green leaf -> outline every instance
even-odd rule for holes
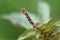
[[[60,28],[56,28],[54,32],[54,34],[56,34],[60,33]]]
[[[44,24],[39,28],[41,29],[45,29],[46,33],[47,32],[51,30],[57,26],[52,26],[59,20],[55,19],[51,19],[48,23]]]
[[[60,27],[60,20],[56,22],[56,25]]]
[[[51,26],[55,24],[58,20],[59,19],[52,19],[46,24],[49,26]]]
[[[54,24],[59,20],[55,19],[51,19],[47,24],[46,30],[47,32],[53,29],[53,28],[57,28],[56,27]]]
[[[30,30],[26,30],[18,39],[19,40],[23,40],[30,37],[34,36],[37,32],[35,29],[28,29]]]

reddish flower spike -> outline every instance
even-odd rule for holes
[[[22,12],[26,17],[30,24],[34,27],[34,22],[33,22],[28,14],[27,10],[24,8],[20,9],[22,10]]]

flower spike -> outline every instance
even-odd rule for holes
[[[26,17],[30,24],[34,27],[34,23],[28,14],[28,11],[24,8],[20,9],[22,10],[22,12]]]

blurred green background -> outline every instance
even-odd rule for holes
[[[8,14],[12,12],[20,12],[21,8],[23,8],[23,7],[27,9],[29,12],[37,14],[38,12],[37,5],[39,0],[0,0],[0,17],[1,17],[2,14]],[[25,31],[21,29],[20,29],[15,26],[12,25],[9,21],[5,20],[4,20],[0,18],[0,34],[0,40],[17,40],[18,36],[22,33]],[[42,0],[48,2],[51,6],[51,17],[54,18],[60,18],[60,1],[58,0]]]

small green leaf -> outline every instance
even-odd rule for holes
[[[30,37],[34,36],[37,32],[35,29],[30,29],[26,31],[17,39],[19,40],[23,40]]]
[[[59,19],[52,19],[46,24],[49,26],[51,26],[55,24],[58,20]]]
[[[54,34],[56,34],[60,33],[60,28],[56,28]]]
[[[45,29],[46,32],[50,31],[50,30],[55,27],[57,26],[52,26],[59,20],[55,19],[51,19],[48,23],[44,24],[39,28],[41,29]]]
[[[46,30],[47,32],[53,29],[53,28],[57,28],[56,27],[54,24],[59,20],[55,19],[51,19],[47,24]]]
[[[60,27],[60,20],[56,22],[56,25]]]

